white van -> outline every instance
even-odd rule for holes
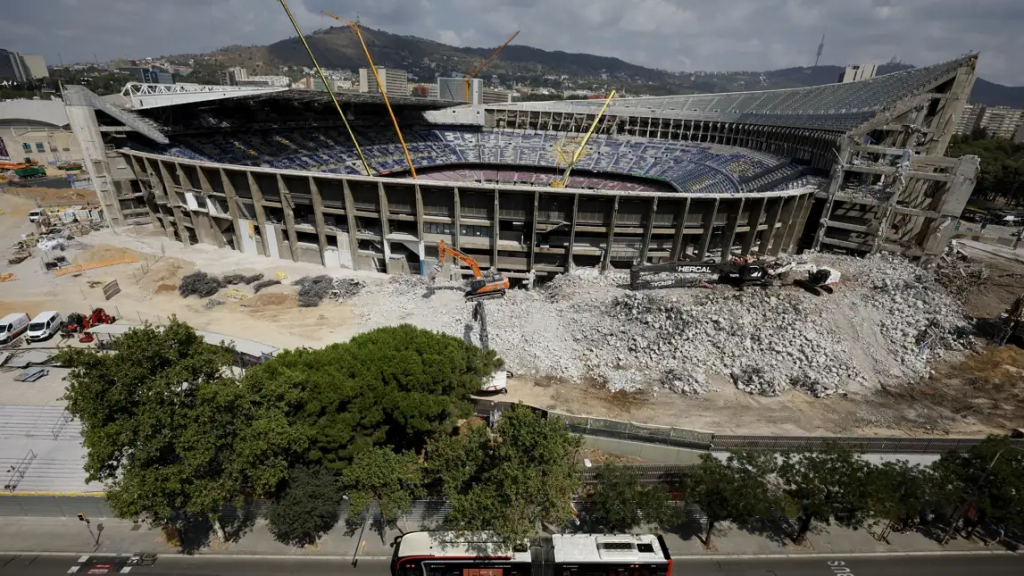
[[[27,331],[29,324],[29,316],[25,313],[12,313],[0,319],[0,344],[5,344],[14,340],[19,336]]]
[[[60,330],[63,320],[62,315],[55,311],[46,311],[38,314],[29,324],[26,338],[30,341],[39,341],[47,339],[54,335]]]
[[[43,213],[43,209],[32,209],[28,214],[28,218],[30,222],[34,223],[38,221],[41,217]]]

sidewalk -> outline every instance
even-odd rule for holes
[[[666,533],[665,538],[673,557],[696,557],[722,555],[779,555],[980,552],[1001,552],[1005,547],[953,538],[945,547],[919,533],[891,534],[889,544],[879,543],[866,531],[823,526],[815,526],[804,545],[795,546],[779,531],[770,527],[752,532],[723,524],[715,529],[711,549],[705,549],[695,535]],[[17,517],[3,517],[0,521],[0,553],[25,552],[124,554],[142,552],[178,554],[182,548],[167,545],[160,531],[119,520],[94,520],[89,527],[76,519]],[[383,538],[369,527],[360,541],[358,526],[352,534],[341,524],[324,537],[317,548],[296,548],[276,542],[264,521],[258,521],[249,531],[235,542],[221,543],[212,535],[206,543],[192,543],[191,553],[209,555],[239,555],[333,557],[351,558],[364,541],[359,559],[389,559],[393,551],[389,545],[400,532],[390,530]],[[403,531],[419,530],[420,526],[410,522],[399,524]]]

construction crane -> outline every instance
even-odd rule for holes
[[[373,75],[393,123],[397,135],[406,159],[411,175],[413,179],[417,178],[416,172],[404,139],[392,108],[384,86],[381,81],[358,24],[346,20],[340,17],[322,10],[322,14],[329,16],[346,24],[354,31],[363,48],[369,64],[369,68]]]
[[[304,46],[317,72],[332,100],[337,110],[353,143],[358,156],[368,176],[372,176],[375,173],[371,169],[359,145],[354,133],[345,116],[330,84],[327,80],[312,51],[307,42],[289,8],[285,0],[280,0],[281,5],[292,24],[297,34]]]
[[[517,30],[501,45],[479,66],[465,78],[465,98],[468,103],[472,103],[471,98],[471,84],[473,79],[497,58],[497,57],[519,34],[521,30]]]
[[[556,188],[565,188],[568,184],[571,174],[573,168],[583,154],[585,147],[591,136],[596,129],[599,122],[608,108],[616,92],[612,90],[598,113],[589,129],[580,142],[578,147],[568,162],[563,176],[559,179],[551,182],[550,186]]]
[[[438,245],[438,263],[430,274],[431,284],[435,280],[438,273],[445,264],[448,255],[471,268],[474,278],[470,283],[469,288],[464,294],[466,301],[477,301],[504,297],[510,285],[508,279],[499,272],[482,273],[476,260],[459,250],[451,247],[440,241]]]

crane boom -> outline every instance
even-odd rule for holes
[[[403,136],[400,129],[387,95],[385,88],[382,84],[378,73],[362,35],[358,24],[346,20],[340,17],[325,11],[321,12],[346,24],[353,29],[363,48],[368,61],[370,70],[373,74],[384,102],[387,108],[391,118],[406,159],[412,178],[416,179],[417,175]]]
[[[552,182],[551,186],[557,188],[565,188],[568,184],[572,169],[574,168],[576,163],[582,155],[585,147],[589,139],[597,127],[600,120],[608,108],[616,92],[612,90],[601,109],[600,109],[588,131],[586,132],[577,149],[572,156],[561,179]]]
[[[331,97],[336,109],[340,116],[353,143],[362,164],[368,176],[372,176],[373,172],[370,167],[363,153],[355,136],[354,132],[349,124],[333,91],[307,42],[289,8],[285,0],[280,0],[281,4],[304,46],[313,63],[315,68],[327,91]]]
[[[465,94],[467,102],[471,102],[471,81],[491,63],[495,60],[500,53],[517,37],[521,30],[517,30],[501,45],[479,66],[471,73],[466,77],[465,84]]]

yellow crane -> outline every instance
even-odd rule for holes
[[[331,87],[299,27],[290,10],[285,0],[279,0],[281,4],[312,61],[317,72],[332,100],[354,145],[358,155],[367,175],[372,176],[374,172],[370,167],[362,152],[354,133],[346,118],[336,97]]]
[[[615,91],[613,89],[596,116],[592,124],[580,142],[578,147],[569,160],[564,173],[560,179],[551,182],[550,186],[556,188],[565,188],[569,181],[572,169],[583,154],[586,145],[589,139],[597,127],[600,120],[608,108],[615,95]]]
[[[322,14],[329,16],[346,24],[354,31],[362,46],[368,61],[369,67],[376,81],[379,90],[382,96],[392,121],[407,162],[412,178],[417,178],[416,172],[405,142],[387,95],[371,56],[362,35],[358,24],[346,20],[340,17],[322,10]]]
[[[471,83],[474,78],[496,59],[499,54],[517,37],[521,30],[517,30],[501,45],[478,67],[465,78],[465,97],[467,102],[471,103]]]

